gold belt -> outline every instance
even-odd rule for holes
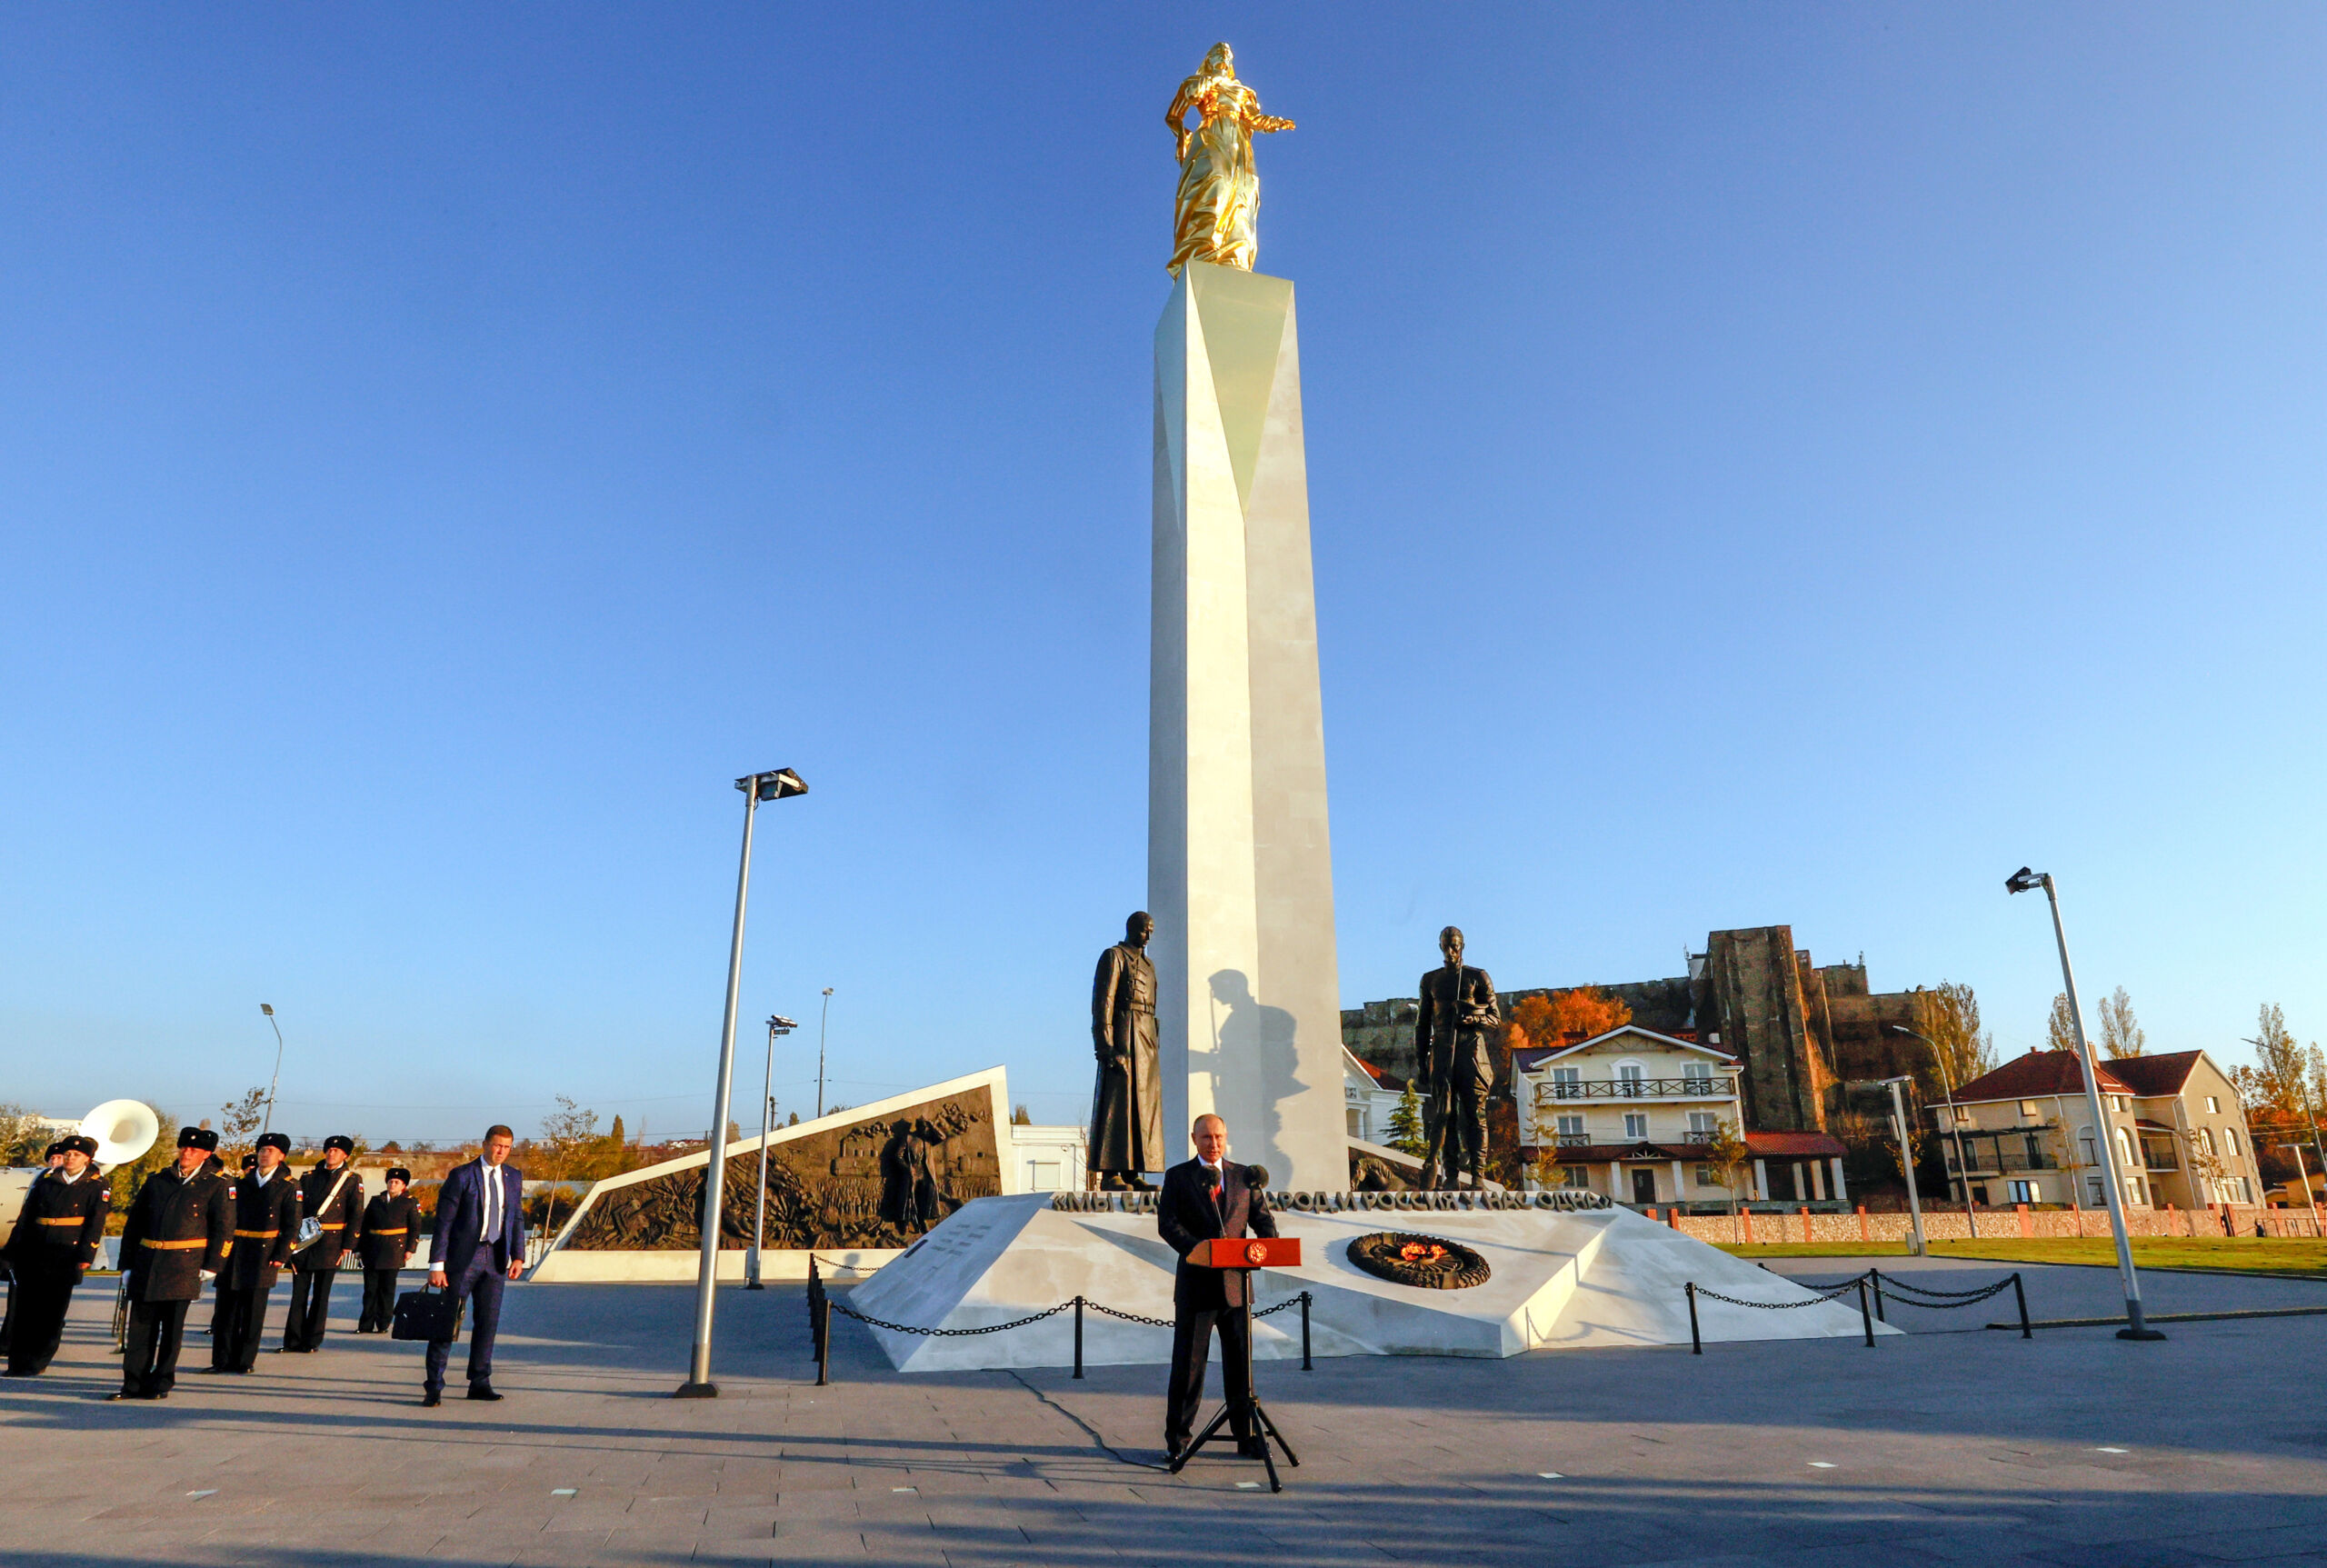
[[[235,1229],[233,1233],[237,1238],[247,1238],[265,1239],[277,1237],[281,1233],[279,1230],[252,1230]]]
[[[376,1228],[365,1233],[367,1236],[398,1236],[407,1233],[407,1227],[399,1227],[394,1229]]]
[[[319,1229],[323,1231],[336,1231],[343,1230],[346,1227],[344,1223],[335,1223],[320,1224]]]
[[[205,1247],[207,1243],[205,1239],[173,1241],[160,1241],[141,1238],[140,1245],[155,1250],[189,1250]]]
[[[60,1218],[40,1218],[35,1222],[41,1224],[55,1226],[63,1226],[69,1225],[77,1226],[85,1224],[86,1221],[82,1217],[62,1217]]]

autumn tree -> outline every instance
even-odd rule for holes
[[[2052,1000],[2047,1024],[2048,1049],[2053,1051],[2077,1052],[2077,1041],[2074,1023],[2067,995],[2064,992],[2057,994]]]
[[[45,1123],[22,1105],[12,1104],[0,1104],[0,1166],[32,1166],[41,1164],[44,1149],[55,1138]]]
[[[215,1151],[230,1178],[240,1172],[242,1158],[255,1147],[250,1138],[265,1124],[269,1092],[263,1087],[254,1087],[237,1101],[223,1106],[219,1114],[219,1148]]]
[[[598,1141],[596,1113],[579,1106],[572,1098],[561,1095],[555,1096],[558,1109],[541,1123],[541,1134],[534,1147],[543,1157],[552,1182],[562,1181],[569,1174],[574,1162]],[[550,1189],[545,1230],[554,1228],[559,1191],[554,1187]]]
[[[2101,1045],[2103,1053],[2110,1060],[2140,1057],[2145,1053],[2145,1034],[2137,1023],[2127,991],[2121,985],[2100,1004]]]
[[[1730,1213],[1733,1218],[1738,1210],[1739,1190],[1743,1181],[1743,1174],[1752,1160],[1751,1151],[1734,1123],[1723,1119],[1717,1125],[1712,1137],[1703,1146],[1704,1162],[1713,1166],[1728,1195]]]
[[[1620,999],[1610,998],[1594,987],[1588,986],[1523,997],[1513,1005],[1507,1031],[1512,1048],[1554,1046],[1566,1043],[1569,1038],[1592,1038],[1631,1022],[1631,1008]]]
[[[1924,1031],[1952,1086],[1959,1087],[1994,1069],[1996,1063],[1992,1035],[1982,1028],[1979,1004],[1971,984],[1943,981],[1937,988],[1923,993]]]

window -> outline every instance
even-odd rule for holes
[[[1690,1061],[1683,1064],[1683,1074],[1685,1087],[1692,1093],[1709,1094],[1713,1092],[1713,1075],[1710,1064],[1703,1062]]]
[[[1953,1120],[1960,1125],[1970,1125],[1972,1121],[1972,1114],[1967,1107],[1958,1106],[1953,1109]]]
[[[1589,1186],[1589,1172],[1587,1167],[1571,1165],[1561,1167],[1561,1185],[1571,1190],[1587,1190]]]
[[[2205,1098],[2206,1108],[2209,1114],[2220,1114],[2220,1102],[2218,1096],[2209,1095]]]
[[[2225,1128],[2222,1134],[2227,1152],[2233,1156],[2241,1154],[2237,1134],[2234,1129]]]
[[[1575,1114],[1563,1114],[1555,1119],[1556,1134],[1563,1140],[1571,1138],[1581,1140],[1585,1134],[1583,1116]]]
[[[2142,1193],[2142,1185],[2140,1178],[2131,1178],[2127,1183],[2126,1202],[2136,1206],[2146,1204]]]
[[[1617,1078],[1622,1093],[1627,1095],[1636,1095],[1641,1093],[1644,1076],[1644,1070],[1642,1064],[1636,1062],[1625,1062],[1618,1064],[1616,1071]]]
[[[2103,1179],[2098,1175],[2091,1175],[2086,1178],[2087,1185],[2086,1206],[2095,1208],[2104,1207],[2106,1203]]]
[[[2035,1183],[2026,1180],[2012,1180],[2007,1183],[2009,1190],[2009,1201],[2014,1203],[2027,1203],[2038,1202]]]
[[[1649,1118],[1645,1114],[1627,1113],[1624,1118],[1626,1138],[1644,1140],[1649,1136],[1648,1125]]]
[[[1709,1141],[1718,1130],[1718,1117],[1716,1114],[1705,1112],[1690,1112],[1688,1115],[1688,1126],[1693,1141]]]
[[[2036,1118],[2040,1114],[2037,1103],[2032,1100],[2021,1100],[2019,1104],[2019,1115],[2029,1118]]]
[[[2199,1144],[2202,1152],[2212,1155],[2217,1152],[2212,1131],[2202,1128],[2198,1134]]]
[[[1723,1186],[1719,1171],[1712,1165],[1701,1164],[1695,1167],[1694,1179],[1698,1186],[1704,1188],[1715,1188]]]
[[[2126,1130],[2121,1127],[2115,1130],[2115,1137],[2120,1155],[2121,1164],[2129,1168],[2138,1165],[2138,1157],[2132,1147],[2132,1141]]]
[[[1573,1067],[1557,1067],[1553,1070],[1553,1094],[1555,1098],[1569,1099],[1582,1097],[1582,1092],[1580,1069]]]

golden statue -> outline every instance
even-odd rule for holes
[[[1174,248],[1166,270],[1176,277],[1191,259],[1251,271],[1255,262],[1259,184],[1254,165],[1252,135],[1295,128],[1293,121],[1261,114],[1257,95],[1235,77],[1230,46],[1220,42],[1206,55],[1203,68],[1182,84],[1167,113],[1167,123],[1174,134],[1181,174],[1175,198]],[[1191,108],[1201,117],[1193,132],[1183,121]]]

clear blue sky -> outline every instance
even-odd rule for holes
[[[2327,13],[2314,6],[1618,5],[1589,6],[242,8],[15,7],[0,24],[0,1095],[61,1114],[134,1094],[192,1120],[268,1074],[267,1000],[290,1036],[282,1118],[300,1132],[454,1137],[498,1116],[530,1131],[560,1092],[654,1135],[707,1124],[744,771],[793,764],[814,790],[764,814],[743,1006],[799,1016],[775,1093],[807,1104],[819,988],[832,984],[834,1095],[854,1101],[1001,1061],[1042,1120],[1086,1111],[1090,965],[1144,894],[1151,331],[1167,291],[1171,90],[1220,36],[1290,133],[1264,143],[1261,266],[1299,285],[1344,1002],[1408,993],[1448,920],[1507,987],[1667,975],[1711,928],[1787,922],[1823,963],[1864,954],[1877,987],[1970,981],[2006,1054],[2037,1044],[2058,976],[2042,906],[2001,885],[2025,861],[2061,877],[2087,995],[2126,985],[2157,1048],[2241,1057],[2260,1001],[2327,1040],[2321,583],[2327,578]]]

